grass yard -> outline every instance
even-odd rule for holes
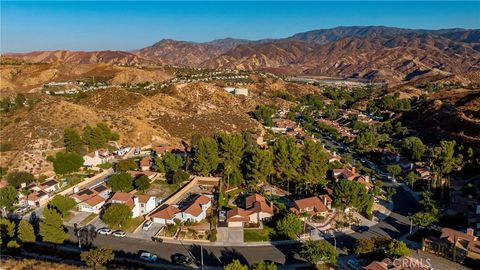
[[[245,228],[244,231],[244,241],[247,242],[254,242],[271,241],[275,232],[273,228],[264,225],[263,229],[249,229]]]
[[[168,183],[164,180],[155,180],[152,184],[150,188],[145,192],[146,195],[155,196],[159,198],[165,198],[169,196],[179,189],[181,185],[175,184],[170,184]]]
[[[143,217],[136,217],[138,218],[133,218],[130,223],[129,227],[125,230],[126,232],[133,233],[134,230],[143,223],[144,219]]]
[[[92,213],[91,214],[81,221],[80,224],[82,226],[84,226],[88,224],[99,215]]]

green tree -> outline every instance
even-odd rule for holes
[[[114,260],[114,254],[112,248],[100,247],[98,248],[94,248],[87,251],[85,251],[81,252],[80,256],[82,261],[90,268],[91,268],[95,270],[99,270],[106,269],[105,265],[109,262],[113,260]]]
[[[356,240],[354,248],[354,252],[356,255],[360,255],[369,253],[374,251],[375,247],[375,243],[373,239],[371,238],[360,238]]]
[[[407,174],[406,178],[411,187],[413,188],[413,187],[415,183],[418,179],[419,178],[417,174],[415,172],[411,171]]]
[[[303,231],[303,227],[302,222],[297,216],[292,213],[288,213],[288,214],[279,220],[277,221],[276,228],[278,233],[288,238],[289,239],[296,239],[298,238],[298,234],[302,232]]]
[[[339,116],[339,114],[338,105],[334,103],[331,103],[325,106],[325,116],[329,119],[334,120],[338,118]]]
[[[110,141],[115,141],[119,139],[119,135],[111,130],[106,123],[101,122],[96,125],[96,128],[100,129],[102,132],[105,138]]]
[[[36,238],[33,226],[27,221],[22,219],[19,224],[17,231],[17,234],[20,240],[24,243],[28,243],[35,242]]]
[[[309,262],[315,265],[324,264],[329,264],[333,265],[336,264],[337,259],[339,255],[334,246],[332,246],[329,242],[320,240],[307,240],[301,245],[300,255],[304,258]]]
[[[106,146],[107,140],[102,130],[99,128],[87,126],[84,129],[82,137],[84,142],[88,147],[90,152]]]
[[[328,168],[328,163],[327,156],[324,150],[322,145],[311,140],[306,140],[305,143],[303,156],[302,161],[302,179],[305,185],[305,189],[308,190],[308,186],[312,185],[317,185],[323,188],[327,183],[326,177],[326,173]]]
[[[397,176],[398,175],[402,172],[402,168],[398,165],[388,165],[387,168],[387,172],[393,176]]]
[[[227,186],[231,185],[230,184],[230,177],[232,174],[240,169],[240,165],[242,160],[243,152],[245,145],[245,141],[241,133],[236,133],[231,134],[227,133],[219,133],[216,135],[217,139],[223,172],[227,177]]]
[[[132,219],[132,211],[127,205],[115,203],[107,207],[102,217],[102,219],[109,227],[114,228],[127,228],[130,223]]]
[[[189,180],[190,175],[188,173],[181,169],[177,169],[174,173],[172,179],[173,179],[173,183],[179,184]]]
[[[160,157],[158,157],[154,159],[153,166],[153,170],[157,172],[166,173],[166,169],[164,163],[163,164],[163,159]]]
[[[129,159],[121,160],[116,163],[115,169],[118,171],[123,172],[132,170],[136,170],[138,169],[138,165],[136,161],[132,158]]]
[[[15,234],[15,223],[5,218],[1,218],[3,219],[0,219],[0,235],[2,239],[2,242],[6,242],[13,238]]]
[[[29,184],[35,181],[35,180],[34,176],[30,173],[23,171],[17,171],[19,172],[14,172],[8,173],[6,177],[5,178],[9,185],[19,189],[22,183]]]
[[[139,190],[143,192],[150,188],[151,184],[150,185],[150,181],[148,177],[144,175],[142,175],[136,179],[135,180],[135,187]]]
[[[277,113],[276,109],[265,105],[258,105],[255,110],[255,111],[252,112],[253,117],[264,125],[270,127],[274,126],[274,122],[272,121],[272,117]]]
[[[224,270],[248,270],[248,266],[241,264],[242,263],[238,260],[236,259],[231,262],[232,263],[227,264],[224,268]]]
[[[63,227],[63,223],[62,216],[56,209],[47,207],[43,209],[43,214],[44,218],[40,221],[40,234],[42,237],[42,241],[52,243],[56,245],[58,244],[62,244],[68,235],[65,231]]]
[[[416,160],[421,160],[426,150],[426,146],[423,143],[418,137],[412,136],[404,139],[401,144],[403,149],[408,155],[411,159]]]
[[[264,183],[268,181],[268,176],[273,173],[273,153],[269,150],[262,150],[258,148],[255,148],[246,166],[247,172],[247,181],[248,185],[251,189],[255,189],[260,183]]]
[[[109,179],[107,183],[110,188],[111,188],[113,192],[128,192],[132,190],[133,188],[133,180],[132,176],[128,173],[124,172],[120,172],[115,174]]]
[[[181,167],[182,165],[182,157],[178,155],[176,155],[170,152],[166,152],[163,156],[162,158],[162,162],[164,166],[164,169],[166,173],[170,173],[175,171]]]
[[[297,146],[294,139],[290,138],[287,139],[282,137],[276,140],[273,146],[274,160],[274,167],[277,168],[277,178],[281,179],[285,179],[287,182],[287,191],[290,187],[290,181],[293,181],[298,175],[298,170],[302,162],[302,152]]]
[[[411,252],[410,250],[405,243],[405,242],[398,240],[394,240],[389,244],[388,249],[388,253],[390,256],[397,257],[406,256],[411,254]]]
[[[422,199],[420,202],[423,208],[423,210],[412,215],[410,218],[412,221],[412,223],[421,227],[426,227],[435,222],[437,222],[440,216],[440,210],[435,202],[432,198],[433,194],[425,191],[422,195]]]
[[[64,130],[64,141],[66,149],[66,152],[73,152],[79,154],[83,154],[83,150],[84,144],[82,139],[78,132],[74,129],[68,128]]]
[[[366,188],[361,184],[355,181],[351,181],[342,179],[336,183],[334,187],[335,201],[335,205],[340,206],[343,208],[352,207],[360,211],[364,209],[367,205],[370,199],[371,194],[368,194]]]
[[[396,190],[393,188],[391,187],[386,190],[386,195],[388,200],[391,201],[393,196],[394,195],[396,194]]]
[[[452,170],[459,166],[463,160],[463,156],[460,154],[455,154],[456,141],[440,141],[440,145],[432,149],[431,154],[433,159],[432,170],[434,174],[434,182],[431,184],[435,187],[441,185],[441,180],[443,176],[452,172]]]
[[[366,130],[364,131],[359,133],[357,137],[355,139],[355,148],[362,152],[369,152],[373,150],[377,147],[380,142],[380,137],[378,133],[374,130]]]
[[[256,263],[252,265],[252,270],[277,270],[277,267],[274,262],[268,262],[263,261]]]
[[[83,166],[84,161],[83,157],[76,153],[68,153],[58,152],[55,157],[53,161],[53,165],[55,173],[60,174],[66,174],[78,171],[81,166]]]
[[[47,207],[56,209],[62,216],[64,218],[68,215],[70,210],[71,210],[75,207],[77,203],[76,202],[73,198],[61,195],[57,195],[48,203]]]
[[[17,200],[18,192],[16,188],[12,186],[7,186],[0,189],[0,206],[4,207],[9,211],[13,209],[13,205]]]
[[[206,176],[210,173],[216,170],[219,164],[219,157],[218,146],[216,140],[210,137],[202,137],[197,143],[195,148],[194,161],[193,169],[202,176]]]

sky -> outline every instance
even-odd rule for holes
[[[192,2],[116,2],[112,1],[104,2],[47,2],[5,1],[1,0],[1,33],[0,52],[25,52],[37,50],[129,50],[141,48],[167,38],[178,40],[202,42],[228,37],[248,39],[279,38],[287,37],[296,33],[339,26],[365,25],[380,25],[420,29],[461,28],[480,29],[480,1],[456,2],[419,2],[409,1],[403,2],[385,1],[363,2],[359,1],[351,2],[344,1],[338,2],[202,2],[198,1]]]

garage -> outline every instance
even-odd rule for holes
[[[243,227],[243,222],[239,221],[231,221],[233,222],[228,222],[228,227]]]

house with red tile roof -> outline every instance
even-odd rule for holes
[[[152,148],[156,156],[160,157],[167,152],[170,152],[183,155],[185,154],[185,149],[182,147],[177,147],[165,145],[161,145],[163,146],[160,146]]]
[[[79,211],[93,213],[98,214],[100,213],[108,198],[111,190],[104,182],[102,184],[82,190],[71,196],[77,203],[77,208]]]
[[[152,196],[144,195],[135,195],[130,193],[120,192],[116,192],[107,202],[106,204],[110,204],[117,203],[124,204],[129,207],[132,211],[132,216],[133,218],[141,216],[146,214],[152,211],[156,206],[156,198]]]
[[[212,196],[200,195],[196,195],[191,197],[186,201],[184,206],[172,205],[164,205],[149,216],[153,222],[163,224],[171,224],[175,223],[175,218],[182,222],[199,222],[206,218],[207,211],[212,205]]]
[[[87,154],[83,156],[84,162],[83,166],[87,167],[91,167],[106,163],[113,160],[114,156],[106,149],[99,149],[95,151]]]
[[[245,197],[245,205],[242,209],[241,207],[236,207],[226,212],[226,220],[228,227],[242,227],[246,223],[259,223],[263,220],[270,219],[273,215],[273,205],[267,201],[264,197],[259,194],[253,194]]]
[[[324,201],[328,203],[325,196],[329,197],[326,195],[321,198],[316,196],[306,198],[298,200],[295,200],[291,209],[292,212],[298,215],[305,214],[308,216],[303,218],[303,219],[318,215],[325,217],[329,213],[329,209]],[[331,198],[330,201],[329,199],[331,206]]]
[[[358,182],[363,185],[368,189],[372,188],[374,186],[373,185],[367,177],[361,175],[357,172],[356,167],[352,166],[351,169],[345,167],[343,168],[337,169],[333,169],[332,171],[334,180],[337,181],[341,179],[344,179]]]
[[[143,157],[140,161],[140,169],[143,171],[148,171],[152,168],[151,167],[153,161],[151,157]]]
[[[462,260],[465,258],[470,258],[476,260],[480,260],[480,241],[477,236],[474,235],[474,229],[467,229],[467,232],[463,232],[449,228],[443,228],[440,237],[429,236],[424,240],[423,247],[424,251],[425,251],[447,257],[451,257],[451,256],[455,247],[456,251],[456,255],[457,259]]]

